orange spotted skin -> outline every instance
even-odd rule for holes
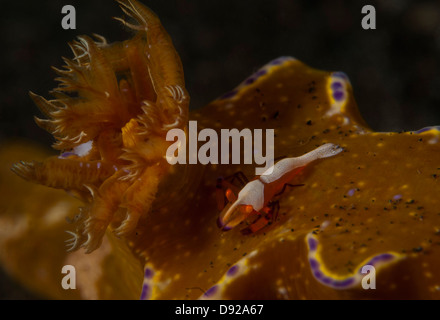
[[[108,44],[104,37],[98,36],[93,40],[87,36],[81,36],[70,44],[75,58],[65,59],[64,69],[55,69],[60,76],[60,85],[53,92],[55,100],[48,100],[31,92],[31,97],[48,119],[35,119],[38,125],[53,134],[56,140],[54,148],[62,152],[61,157],[52,157],[40,162],[21,162],[13,165],[13,171],[24,178],[47,186],[66,190],[80,196],[87,204],[81,211],[75,233],[75,248],[84,247],[89,253],[98,248],[108,227],[115,222],[111,227],[119,237],[135,232],[139,218],[148,214],[157,192],[159,182],[171,168],[164,158],[169,143],[165,139],[167,130],[174,128],[184,129],[187,122],[189,96],[186,91],[181,61],[173,46],[170,38],[153,12],[136,1],[117,1],[133,23],[120,19],[125,25],[136,31],[134,38],[120,43]],[[83,154],[76,151],[91,142],[91,148]]]

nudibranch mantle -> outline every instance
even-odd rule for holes
[[[386,252],[366,259],[356,267],[354,267],[354,272],[350,275],[341,276],[332,274],[326,267],[322,261],[320,253],[321,246],[320,248],[318,237],[311,232],[306,236],[306,240],[309,253],[308,254],[308,259],[313,276],[324,285],[340,290],[352,288],[359,285],[366,275],[363,269],[367,266],[377,269],[384,266],[388,266],[392,263],[396,262],[404,257],[404,256],[394,252]]]
[[[338,144],[345,150],[337,156],[302,171],[292,183],[305,184],[300,188],[285,192],[279,200],[280,212],[278,219],[260,231],[245,237],[237,228],[225,233],[215,227],[218,213],[215,196],[217,178],[241,171],[249,177],[255,171],[252,165],[191,166],[192,171],[180,172],[173,178],[187,186],[182,193],[165,198],[161,206],[153,206],[151,214],[139,216],[136,231],[119,240],[111,231],[105,234],[112,244],[112,263],[99,264],[106,290],[102,290],[102,297],[122,297],[121,288],[128,287],[123,275],[136,274],[137,288],[123,297],[139,298],[143,286],[142,298],[165,299],[193,299],[214,297],[218,299],[365,299],[396,298],[440,299],[440,218],[438,193],[440,179],[438,130],[434,127],[425,130],[400,133],[373,132],[364,122],[358,111],[350,82],[339,74],[313,69],[294,59],[282,58],[259,74],[244,82],[230,94],[190,113],[189,118],[206,128],[275,128],[275,157],[301,155],[325,143]],[[78,86],[79,78],[69,78],[86,63],[93,64],[84,48],[100,55],[99,62],[115,57],[127,57],[125,68],[138,85],[134,91],[131,81],[116,81],[107,68],[96,67],[97,73],[85,75],[93,78],[93,90],[79,90],[90,99],[108,102],[95,105],[110,130],[102,131],[101,121],[84,115],[88,100],[78,101],[64,93],[55,92],[57,100],[49,101],[33,95],[35,101],[51,120],[37,121],[58,137],[55,147],[63,152],[65,159],[49,159],[42,163],[23,163],[14,169],[32,180],[52,177],[54,167],[68,177],[78,171],[81,160],[89,182],[85,188],[73,188],[79,181],[66,179],[76,194],[89,204],[101,198],[101,205],[121,207],[106,197],[133,189],[131,196],[154,197],[165,187],[159,185],[170,169],[157,159],[162,151],[162,127],[183,122],[185,108],[173,106],[162,113],[155,103],[159,94],[153,80],[159,72],[142,72],[154,67],[140,53],[146,41],[141,29],[133,40],[117,44],[96,43],[85,37],[71,45],[78,59],[65,61],[69,68],[65,84]],[[51,248],[58,248],[66,233],[42,224],[51,210],[47,208],[23,217],[31,220],[34,230],[15,237],[23,241],[2,242],[19,262],[28,262],[30,258],[58,267],[72,254],[59,250],[39,250],[22,244],[43,241]],[[377,289],[364,291],[357,280],[347,280],[345,288],[335,288],[335,281],[351,278],[363,263],[379,263]],[[21,274],[40,282],[32,287],[59,289],[59,280],[29,277],[29,270],[20,270]],[[148,142],[140,150],[130,150],[139,135],[147,127]],[[130,103],[116,115],[109,111],[116,96]],[[148,179],[141,174],[139,188],[129,189],[133,177],[126,177],[137,170],[148,173]],[[92,148],[79,160],[76,147],[92,140]],[[177,106],[183,94],[170,85],[166,91],[175,94]],[[138,157],[147,163],[146,167],[132,167]],[[67,293],[53,290],[52,297],[67,297]],[[0,221],[9,223],[12,219],[3,212]],[[140,109],[149,116],[136,121]],[[31,171],[40,166],[48,176]],[[76,106],[74,113],[63,104]],[[82,118],[84,126],[71,119]],[[126,149],[131,152],[120,159]],[[138,4],[134,0],[123,4]],[[138,101],[148,101],[139,107]]]

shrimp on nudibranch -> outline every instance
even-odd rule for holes
[[[247,183],[236,197],[231,189],[227,189],[226,196],[229,202],[227,206],[222,211],[218,219],[218,226],[225,231],[232,229],[243,221],[248,217],[254,215],[259,215],[263,212],[269,212],[268,204],[274,196],[282,192],[283,188],[306,166],[313,161],[323,158],[331,157],[340,153],[343,149],[339,146],[331,143],[327,143],[299,157],[288,158],[280,160],[274,165],[270,167],[259,177]],[[270,222],[262,215],[250,225],[248,229],[244,229],[245,232],[255,232],[267,225]]]
[[[63,189],[77,196],[86,203],[75,220],[76,228],[71,249],[84,247],[88,253],[98,248],[108,227],[121,237],[134,232],[140,218],[148,214],[156,197],[159,183],[172,169],[165,158],[167,148],[170,144],[166,139],[166,131],[172,128],[186,129],[188,114],[189,96],[185,88],[182,64],[169,36],[162,26],[158,18],[151,10],[134,0],[118,0],[121,8],[134,22],[130,23],[121,18],[116,18],[129,28],[136,31],[134,37],[127,41],[108,44],[105,38],[95,35],[96,41],[84,35],[69,44],[74,54],[74,59],[65,59],[64,69],[54,69],[60,76],[60,85],[52,91],[55,100],[47,100],[31,92],[32,99],[48,119],[35,118],[38,125],[52,134],[56,140],[54,148],[61,151],[61,155],[48,158],[42,162],[18,162],[11,169],[24,179],[55,188]]]

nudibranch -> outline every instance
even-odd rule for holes
[[[297,157],[328,143],[340,146],[344,151],[315,165],[307,166],[290,181],[303,186],[286,190],[280,197],[278,218],[271,224],[254,233],[243,235],[238,227],[223,233],[216,224],[219,212],[216,202],[217,179],[242,171],[249,178],[254,170],[254,165],[192,165],[181,170],[168,167],[163,158],[165,145],[164,130],[175,127],[185,128],[188,100],[179,59],[156,17],[134,0],[121,1],[123,10],[138,22],[125,24],[137,32],[133,40],[108,45],[102,37],[97,43],[84,36],[71,44],[76,58],[66,61],[67,70],[60,70],[62,86],[54,92],[56,99],[48,101],[38,96],[31,95],[49,119],[36,121],[55,135],[61,155],[41,162],[26,162],[15,165],[14,171],[29,180],[70,191],[87,203],[76,220],[78,239],[68,243],[93,251],[103,237],[102,247],[88,256],[81,251],[67,253],[63,247],[65,225],[55,219],[59,212],[69,214],[77,210],[76,203],[49,189],[37,188],[1,173],[9,180],[0,180],[0,186],[13,204],[0,211],[0,225],[9,227],[0,236],[0,257],[3,264],[25,283],[53,298],[69,298],[73,294],[83,298],[204,299],[364,299],[401,298],[440,299],[440,154],[439,127],[432,126],[416,131],[398,133],[372,132],[359,114],[348,77],[343,73],[316,70],[291,57],[283,57],[273,60],[232,90],[200,109],[189,113],[188,118],[197,121],[200,128],[275,129],[275,157]],[[59,271],[65,263],[82,267],[76,293],[60,289]],[[364,289],[362,284],[365,266],[376,269],[375,288]],[[6,163],[23,148],[17,147],[0,153]],[[172,193],[172,185],[186,186]],[[18,200],[24,191],[29,201]],[[39,268],[26,268],[30,261]],[[118,238],[112,230],[126,236]]]
[[[109,225],[118,236],[126,235],[134,231],[141,216],[148,213],[157,192],[159,181],[170,169],[164,157],[169,142],[165,139],[167,130],[174,128],[186,128],[189,99],[185,86],[182,65],[169,36],[154,13],[134,0],[120,0],[121,9],[134,21],[130,23],[121,18],[116,18],[137,32],[133,39],[119,43],[108,44],[104,37],[98,35],[94,41],[87,36],[81,36],[70,44],[75,58],[64,60],[66,64],[63,70],[54,68],[59,75],[60,84],[52,93],[56,99],[48,100],[33,93],[31,97],[40,109],[49,119],[35,119],[38,125],[52,134],[56,140],[54,148],[61,151],[60,156],[49,158],[42,162],[21,162],[13,165],[13,171],[24,178],[47,186],[66,190],[82,199],[86,204],[75,218],[76,230],[72,234],[71,248],[84,247],[88,253],[98,248]]]

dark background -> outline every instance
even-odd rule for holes
[[[182,59],[192,108],[201,107],[235,86],[260,67],[276,57],[290,55],[317,69],[343,71],[349,76],[360,111],[369,125],[377,131],[416,130],[429,125],[440,125],[440,1],[380,0],[376,1],[334,0],[278,0],[274,1],[212,0],[187,1],[181,0],[144,0],[146,4],[158,14],[174,41],[175,46]],[[0,13],[1,46],[0,55],[1,72],[0,109],[0,143],[13,138],[31,139],[47,147],[52,143],[52,138],[33,123],[33,115],[41,115],[28,96],[29,89],[48,98],[48,91],[56,86],[51,65],[59,67],[63,64],[60,56],[73,57],[66,43],[78,35],[97,33],[103,35],[111,42],[128,38],[131,34],[110,17],[122,15],[116,2],[108,0],[73,1],[42,0],[38,1],[3,1]],[[35,296],[21,289],[0,271],[0,298],[31,298]],[[76,30],[63,30],[61,26],[61,8],[67,4],[75,5],[77,15]],[[377,30],[363,30],[361,9],[366,3],[376,7]]]

